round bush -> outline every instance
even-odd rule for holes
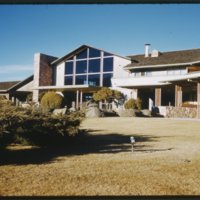
[[[41,100],[41,106],[43,110],[47,111],[51,111],[55,109],[60,108],[62,107],[63,101],[64,100],[62,96],[54,92],[48,92],[44,94]]]
[[[129,99],[127,102],[126,101],[124,105],[125,109],[139,109],[140,111],[141,107],[141,103],[142,103],[140,99],[138,98],[139,99],[134,99],[133,98]]]

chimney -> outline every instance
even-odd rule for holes
[[[150,44],[145,44],[145,57],[149,57],[149,52]]]

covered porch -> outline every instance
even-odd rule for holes
[[[200,78],[194,78],[192,79],[176,80],[168,82],[166,85],[154,86],[132,87],[131,90],[132,88],[134,94],[134,98],[140,98],[142,101],[142,105],[143,109],[151,109],[153,105],[154,106],[159,108],[166,107],[187,108],[196,109],[196,117],[200,119]]]
[[[63,96],[65,100],[65,104],[67,107],[68,108],[72,108],[77,109],[77,110],[82,108],[85,102],[86,102],[93,98],[92,97],[93,93],[99,90],[101,88],[99,87],[94,87],[87,85],[82,85],[78,86],[66,86],[62,87],[54,86],[49,86],[37,87],[38,97],[41,92],[54,91],[59,93]]]

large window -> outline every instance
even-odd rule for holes
[[[103,86],[108,87],[112,86],[111,85],[111,79],[113,75],[113,73],[105,73],[107,74],[103,74]]]
[[[81,61],[77,61],[76,64],[76,74],[87,73],[87,61],[85,60]]]
[[[76,54],[70,57],[70,60],[68,59],[65,64],[64,79],[64,84],[67,85],[86,85],[86,84],[90,86],[103,86],[110,87],[111,85],[111,78],[113,75],[113,69],[114,59],[112,54],[93,48],[87,48]]]
[[[83,59],[87,58],[87,49],[84,50],[78,54],[77,55],[77,59]]]
[[[78,85],[82,85],[87,84],[87,76],[85,75],[77,75],[76,78],[76,83],[74,84]]]
[[[89,57],[91,58],[96,57],[100,57],[100,53],[101,54],[99,50],[91,48],[89,48]]]
[[[103,71],[106,72],[113,71],[113,58],[104,58],[103,61]]]
[[[104,53],[104,57],[111,56],[112,56],[112,54],[105,52]]]
[[[100,59],[91,59],[93,60],[89,60],[89,68],[88,72],[91,73],[100,72]]]
[[[73,62],[66,62],[65,65],[65,75],[73,74]]]
[[[92,75],[88,75],[88,84],[91,86],[99,86],[100,84],[100,74],[94,74]]]
[[[72,85],[73,83],[73,77],[71,76],[65,76],[64,83],[66,85]]]

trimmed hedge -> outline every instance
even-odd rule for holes
[[[51,111],[55,109],[61,108],[64,100],[64,98],[60,95],[55,92],[48,92],[44,94],[41,99],[41,106],[44,111]]]
[[[130,99],[126,102],[125,103],[124,105],[125,109],[139,109],[140,111],[142,103],[142,102],[139,98],[135,99],[132,98]]]

